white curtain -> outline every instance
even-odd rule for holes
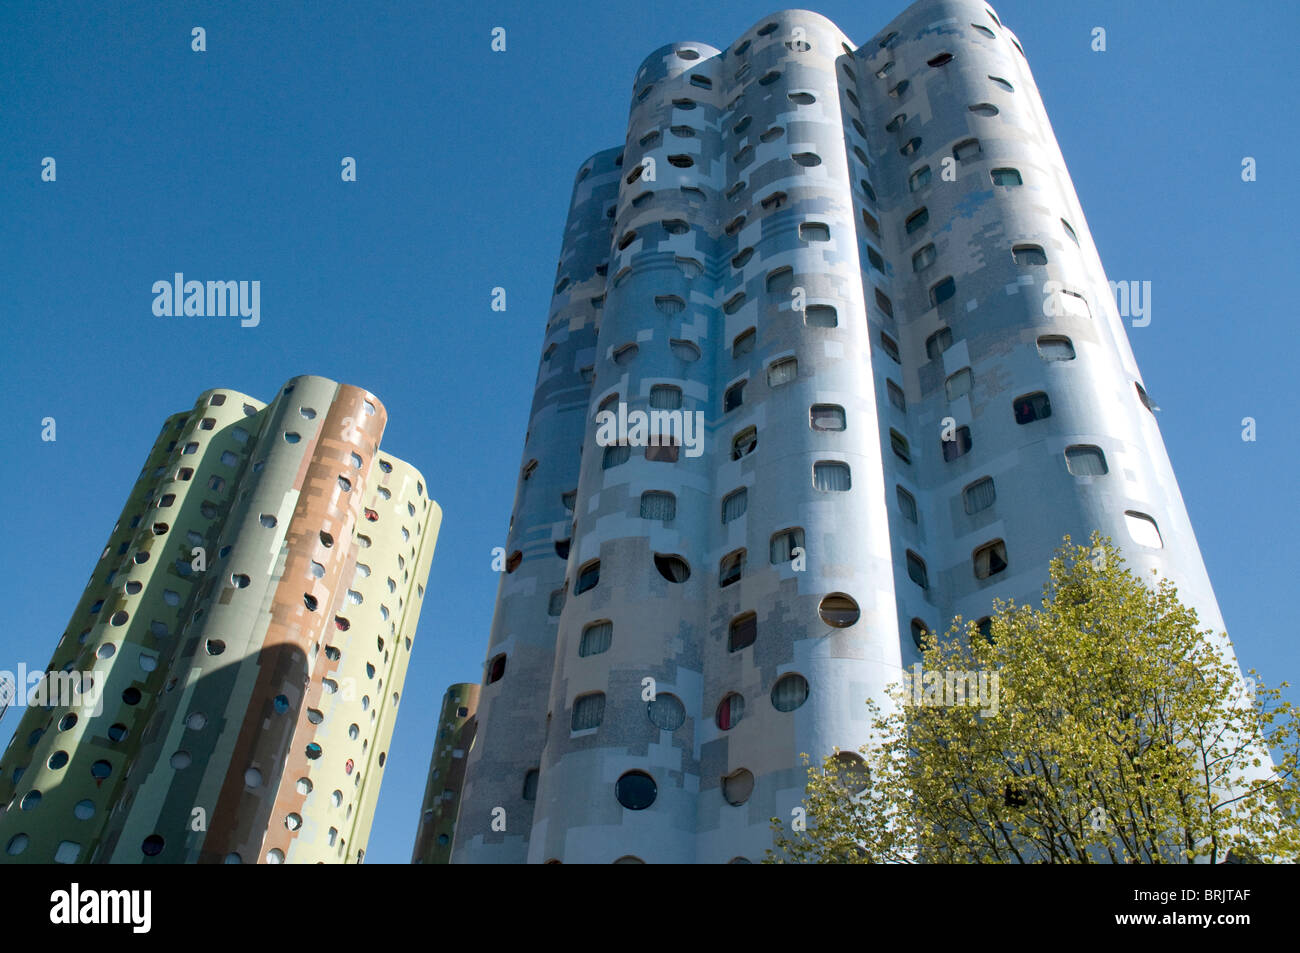
[[[744,549],[736,553],[723,558],[720,565],[719,585],[724,586],[736,581],[743,575],[746,553]]]
[[[845,413],[842,406],[827,404],[818,404],[811,407],[811,421],[814,429],[826,431],[841,431],[845,429]]]
[[[826,491],[848,491],[851,487],[851,472],[848,464],[839,462],[819,462],[814,465],[813,483],[816,489]]]
[[[743,488],[724,497],[722,509],[722,522],[726,524],[742,516],[747,511],[747,489]]]
[[[617,445],[605,448],[602,465],[603,469],[608,469],[619,465],[627,461],[630,457],[631,447],[628,445]]]
[[[896,489],[897,501],[901,512],[906,519],[914,523],[918,521],[918,516],[916,506],[915,498],[899,485]]]
[[[649,408],[654,409],[666,410],[679,409],[682,405],[682,391],[677,387],[669,385],[654,385],[651,389],[649,397]]]
[[[1099,447],[1088,445],[1075,445],[1067,448],[1065,452],[1067,467],[1071,474],[1078,476],[1088,476],[1103,475],[1107,473],[1108,469],[1103,452]]]
[[[797,375],[797,360],[793,358],[788,358],[777,361],[768,368],[768,383],[770,387],[777,387],[794,380]]]
[[[808,683],[802,675],[790,674],[783,677],[777,681],[772,690],[771,695],[773,706],[778,710],[784,712],[793,711],[802,705],[807,698],[809,690]]]
[[[972,373],[970,368],[963,368],[948,378],[946,382],[947,396],[949,400],[954,400],[969,393],[972,383]]]
[[[670,521],[675,518],[675,496],[670,493],[654,491],[650,491],[642,494],[640,515],[642,519]]]
[[[966,512],[971,515],[985,509],[992,505],[996,498],[995,486],[992,478],[986,478],[967,488],[965,492]]]
[[[572,730],[576,731],[598,727],[602,722],[605,703],[605,694],[597,692],[582,696],[575,700],[572,717]]]
[[[589,625],[584,629],[580,643],[579,655],[583,657],[600,654],[608,650],[612,641],[612,622],[604,621]]]
[[[804,545],[804,536],[802,528],[793,528],[776,534],[771,538],[770,549],[771,562],[774,564],[791,561],[793,557],[792,550],[797,547],[802,549]]]

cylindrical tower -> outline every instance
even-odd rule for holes
[[[458,683],[449,687],[443,698],[412,856],[412,864],[444,864],[450,861],[456,818],[459,811],[468,752],[472,745],[477,725],[476,714],[482,687],[479,683]]]
[[[582,165],[574,187],[529,422],[513,512],[500,565],[501,576],[478,709],[476,743],[470,752],[464,791],[456,821],[453,862],[523,863],[527,858],[542,750],[547,737],[548,699],[555,662],[556,624],[573,591],[574,577],[568,573],[577,508],[578,476],[597,352],[597,331],[604,311],[611,230],[622,169],[621,151],[612,148],[591,157]]]
[[[637,72],[618,189],[586,417],[527,458],[582,451],[563,607],[556,630],[505,580],[489,658],[505,638],[554,639],[530,656],[526,688],[511,687],[490,665],[485,698],[519,713],[511,731],[481,721],[466,791],[541,768],[528,830],[456,839],[456,860],[521,859],[520,849],[485,849],[520,837],[530,862],[748,862],[772,845],[769,817],[788,817],[805,793],[804,751],[817,761],[839,748],[846,763],[870,734],[866,699],[888,708],[885,690],[915,660],[926,632],[989,615],[995,597],[1034,602],[1064,533],[1082,541],[1096,528],[1113,537],[1135,569],[1164,572],[1208,627],[1223,625],[1119,315],[1018,40],[977,0],[921,0],[859,49],[819,14],[791,10],[762,19],[725,52],[694,42],[656,49]],[[491,799],[466,797],[477,832],[486,830]],[[537,696],[543,665],[551,666],[549,702]],[[675,424],[677,445],[645,446]],[[545,710],[544,746],[527,728]]]

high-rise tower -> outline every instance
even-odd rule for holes
[[[1112,535],[1133,567],[1167,575],[1206,627],[1223,630],[1220,614],[1113,296],[1019,42],[982,1],[921,0],[859,47],[819,14],[791,10],[762,19],[726,50],[680,42],[654,51],[635,74],[626,144],[584,161],[577,176],[555,285],[453,849],[453,862],[741,862],[758,860],[772,839],[768,821],[801,802],[806,774],[799,756],[853,751],[868,738],[866,705],[915,660],[922,633],[989,614],[995,596],[1035,602],[1061,536]],[[628,419],[637,410],[703,414],[703,447],[603,446],[597,416],[620,408]]]
[[[450,860],[452,839],[463,783],[467,754],[472,745],[477,725],[475,715],[482,686],[474,682],[451,685],[444,695],[412,856],[412,863],[445,864]]]
[[[0,860],[23,862],[358,862],[363,858],[441,518],[417,470],[379,448],[388,415],[379,400],[363,389],[306,375],[292,379],[268,406],[231,390],[207,390],[192,410],[168,417],[49,665],[50,673],[81,673],[80,697],[42,698],[25,712],[0,763]]]

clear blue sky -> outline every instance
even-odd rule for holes
[[[0,329],[4,510],[0,668],[46,665],[165,414],[188,408],[201,390],[223,385],[267,400],[286,377],[312,372],[372,389],[392,415],[383,445],[420,468],[446,513],[367,861],[409,860],[440,697],[449,682],[478,679],[497,588],[489,551],[504,542],[570,186],[585,156],[623,141],[633,71],[654,47],[689,39],[723,48],[774,8],[749,2],[498,4],[494,2],[53,4],[12,1],[0,5]],[[1223,611],[1242,662],[1273,683],[1296,675],[1296,633],[1285,608],[1295,590],[1299,448],[1293,415],[1296,246],[1299,74],[1293,65],[1300,6],[1287,2],[1245,4],[1004,1],[994,8],[1022,40],[1110,278],[1153,282],[1153,322],[1129,331]],[[155,318],[150,286],[178,271],[199,278],[261,280],[262,325],[242,330],[233,319]],[[904,4],[833,1],[816,6],[858,42],[873,36]],[[357,157],[358,182],[340,182],[340,157]],[[1259,182],[1241,183],[1240,160],[1258,159]],[[190,51],[192,26],[207,28],[207,53]],[[1107,28],[1108,52],[1089,50],[1092,27]],[[57,158],[57,183],[40,182],[40,160]],[[508,311],[490,311],[490,290],[507,287]],[[507,52],[490,52],[490,30],[507,28]],[[40,441],[40,420],[57,418],[57,443]],[[1240,440],[1242,417],[1257,418],[1258,442]]]

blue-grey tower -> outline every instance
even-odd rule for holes
[[[859,47],[821,15],[794,9],[762,19],[726,50],[679,42],[652,52],[635,75],[626,144],[588,158],[577,174],[546,333],[453,847],[452,862],[754,862],[772,842],[769,821],[800,803],[806,774],[799,756],[851,752],[868,739],[867,697],[886,705],[885,687],[917,659],[923,632],[988,615],[995,596],[1033,602],[1062,535],[1110,534],[1136,569],[1167,575],[1208,628],[1224,626],[1110,287],[1018,39],[980,0],[920,0]],[[685,428],[674,446],[602,439],[604,413],[629,421],[639,414],[679,415]]]

